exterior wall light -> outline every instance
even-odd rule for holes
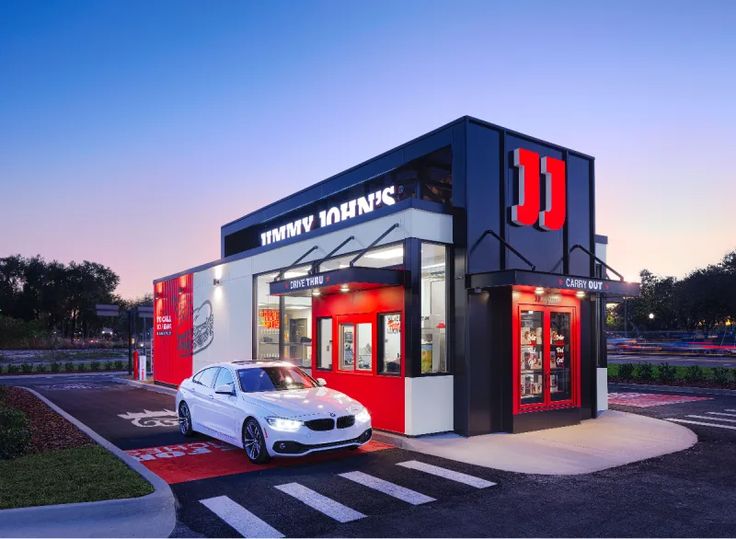
[[[345,284],[340,287],[340,291],[344,293],[350,291],[349,286],[346,284]]]
[[[535,291],[535,295],[539,296],[543,295],[545,291],[543,287],[536,287]]]
[[[584,298],[586,294],[585,293],[584,291],[577,291],[576,293],[576,297],[580,299]]]
[[[316,289],[312,291],[312,296],[320,296],[321,294],[320,290],[318,289]]]
[[[214,278],[213,281],[213,286],[219,286],[221,283],[220,279]]]

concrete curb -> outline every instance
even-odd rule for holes
[[[164,387],[166,386],[155,385],[125,378],[116,377],[112,379],[118,383],[122,383],[134,386],[140,388],[164,394],[176,396],[177,390],[172,388]]]
[[[736,397],[736,390],[712,388],[703,388],[692,386],[675,386],[665,385],[645,384],[627,383],[609,382],[609,390],[613,388],[641,390],[646,389],[661,391],[667,391],[675,393],[692,394],[702,394],[718,396],[729,396]]]
[[[99,376],[120,376],[120,374],[126,372],[125,370],[121,371],[106,371],[84,372],[67,372],[51,373],[49,372],[33,374],[4,374],[0,375],[0,381],[14,380],[17,379],[22,381],[24,380],[63,377],[73,377],[80,376],[84,377]]]
[[[176,506],[174,497],[168,484],[136,460],[40,394],[32,389],[23,387],[63,417],[146,479],[156,491],[144,497],[10,509],[0,510],[0,537],[169,537],[176,523]]]

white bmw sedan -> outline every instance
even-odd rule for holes
[[[243,448],[250,461],[263,465],[273,456],[300,456],[319,451],[340,448],[356,448],[370,440],[372,434],[370,414],[362,404],[344,394],[326,387],[323,379],[314,379],[301,369],[286,362],[234,361],[209,365],[182,382],[179,387],[176,400],[180,430],[185,435],[190,436],[196,431]]]

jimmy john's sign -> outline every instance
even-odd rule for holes
[[[262,246],[269,245],[291,238],[297,237],[318,228],[323,228],[370,213],[381,207],[395,205],[397,198],[397,188],[394,184],[374,191],[366,195],[349,200],[307,215],[302,216],[273,228],[266,230],[260,234],[260,242]]]

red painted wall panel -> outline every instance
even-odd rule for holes
[[[192,354],[193,284],[192,274],[187,274],[176,278],[156,283],[154,289],[153,352],[154,356],[153,373],[155,382],[177,385],[184,379],[192,375]]]
[[[379,429],[400,433],[405,432],[405,386],[404,378],[405,360],[401,361],[401,371],[399,375],[377,375],[377,359],[379,331],[378,313],[400,313],[402,337],[401,356],[405,358],[405,342],[404,290],[400,287],[387,287],[370,290],[331,295],[313,298],[313,324],[314,332],[312,360],[313,376],[325,378],[329,387],[341,391],[358,400],[366,406],[371,414],[373,427]],[[338,331],[338,323],[351,321],[362,322],[370,320],[373,324],[372,347],[374,354],[372,372],[346,372],[338,369],[339,336]],[[333,346],[332,351],[332,370],[316,369],[319,350],[318,318],[332,317]]]

